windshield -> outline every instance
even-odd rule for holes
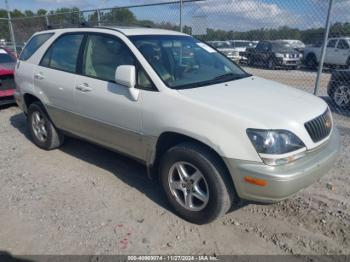
[[[211,42],[210,44],[216,48],[218,49],[222,48],[220,49],[226,48],[230,48],[234,47],[230,44],[232,43],[226,42]]]
[[[131,40],[143,55],[166,85],[171,88],[176,89],[192,88],[212,84],[225,82],[250,76],[238,66],[221,54],[206,44],[201,42],[190,36],[148,35],[141,35],[139,36],[130,36]]]
[[[292,49],[292,48],[289,43],[283,42],[272,42],[271,44],[272,50],[288,50]]]

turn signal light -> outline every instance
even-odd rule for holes
[[[263,180],[264,179],[259,179],[248,176],[247,176],[245,177],[244,178],[245,182],[259,186],[265,186],[267,185],[267,181]]]

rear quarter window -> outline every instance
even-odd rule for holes
[[[42,34],[39,34],[32,37],[23,50],[20,55],[19,59],[23,61],[28,60],[44,43],[55,33],[46,33]]]

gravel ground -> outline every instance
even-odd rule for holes
[[[172,213],[163,196],[156,181],[148,180],[144,168],[132,160],[94,145],[72,138],[67,139],[62,148],[48,152],[39,149],[29,140],[24,116],[18,108],[13,106],[0,109],[0,251],[5,251],[15,255],[34,254],[205,254],[209,255],[238,254],[350,254],[350,160],[350,114],[346,112],[333,114],[341,134],[342,146],[341,153],[332,170],[318,182],[287,200],[273,205],[258,205],[242,203],[242,207],[208,225],[198,226],[187,223]]]

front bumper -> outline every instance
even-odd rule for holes
[[[301,59],[299,58],[280,58],[282,59],[278,59],[278,65],[285,67],[292,66],[290,67],[300,66],[301,64]]]
[[[229,170],[235,185],[236,191],[240,198],[253,201],[265,203],[271,203],[280,201],[294,194],[300,190],[310,185],[328,172],[334,163],[338,153],[340,145],[339,138],[339,133],[335,127],[329,140],[318,148],[314,150],[308,151],[304,157],[286,165],[280,166],[269,166],[262,163],[224,158],[224,160]],[[245,177],[250,177],[267,181],[266,186],[260,186],[249,183],[245,181]]]
[[[9,104],[13,104],[15,101],[13,94],[14,96],[14,90],[12,89],[9,90],[0,90],[0,106]]]

